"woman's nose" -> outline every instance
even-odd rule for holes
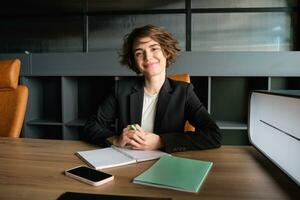
[[[148,60],[152,57],[152,53],[148,51],[145,51],[144,54],[144,60],[146,61],[150,61]]]

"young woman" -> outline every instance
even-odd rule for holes
[[[100,105],[96,114],[90,117],[86,124],[85,129],[84,139],[90,142],[95,143],[102,144],[108,141],[116,146],[142,150],[153,150],[158,149],[170,152],[192,150],[196,150],[220,147],[222,138],[219,129],[206,110],[194,92],[192,84],[176,81],[166,78],[166,68],[170,66],[175,60],[179,51],[178,43],[169,32],[162,27],[158,27],[151,25],[147,25],[135,29],[130,33],[124,37],[124,41],[121,55],[121,64],[126,65],[135,72],[142,75],[130,80],[121,80],[118,84],[117,90],[110,94],[104,102]],[[184,132],[184,125],[187,119],[197,130],[194,132]],[[116,132],[110,131],[109,127],[117,118],[119,131]]]

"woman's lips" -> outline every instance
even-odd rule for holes
[[[159,63],[157,62],[153,63],[148,63],[144,66],[147,67],[145,68],[152,67],[157,64]]]

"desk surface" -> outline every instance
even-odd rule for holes
[[[99,187],[93,187],[70,178],[63,174],[63,170],[79,165],[83,164],[74,154],[75,151],[92,149],[97,147],[78,141],[49,140],[33,139],[20,139],[0,138],[0,199],[16,199],[21,200],[32,199],[54,200],[63,193],[67,191],[91,193],[145,196],[171,197],[175,200],[180,199],[272,199],[299,199],[300,195],[300,188],[268,160],[259,153],[252,147],[228,146],[224,146],[218,149],[199,151],[193,151],[177,153],[175,155],[190,158],[212,161],[214,165],[198,194],[189,193],[140,185],[131,183],[132,178],[138,175],[151,166],[155,161],[150,161],[114,168],[103,170],[114,175],[115,180]]]

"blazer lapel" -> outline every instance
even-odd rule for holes
[[[140,81],[138,81],[136,85],[133,88],[133,92],[130,96],[130,123],[133,124],[137,124],[141,125],[142,110],[143,104],[143,95],[144,97],[143,83]]]
[[[163,85],[159,94],[157,105],[156,115],[155,117],[154,128],[154,132],[157,133],[159,129],[161,122],[162,119],[168,106],[168,103],[171,97],[171,93],[172,89],[170,85],[169,81],[166,77],[165,83]]]

